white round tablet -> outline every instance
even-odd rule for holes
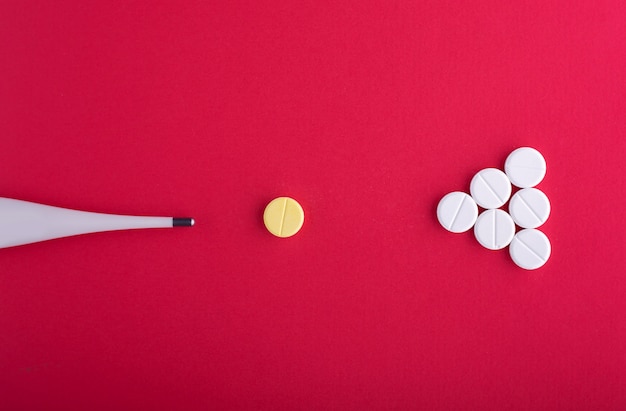
[[[509,211],[516,224],[523,228],[536,228],[542,225],[548,219],[550,212],[550,202],[546,195],[541,191],[535,188],[525,188],[514,194],[509,204]]]
[[[481,213],[476,222],[474,228],[474,233],[476,238],[481,245],[488,249],[497,250],[504,248],[511,242],[515,234],[515,225],[510,215],[501,209],[490,209]]]
[[[470,184],[470,191],[473,198],[477,204],[484,208],[489,209],[499,208],[507,202],[511,194],[512,187],[508,177],[500,170],[493,168],[487,168],[478,172],[473,178]]]
[[[544,158],[540,152],[533,148],[527,147],[523,147],[515,150],[508,156],[505,162],[505,171],[511,182],[516,186],[522,188],[534,187],[542,181],[546,173],[546,163]]]
[[[456,233],[464,232],[470,229],[475,223],[478,213],[478,209],[476,204],[472,198],[467,194],[462,192],[452,192],[444,196],[440,201],[437,208],[437,216],[440,223],[446,230]]]
[[[536,229],[525,229],[518,232],[514,237],[509,248],[510,254],[514,262],[520,267],[529,270],[536,269],[544,265],[549,258],[551,253],[551,246],[548,238],[544,233]]]

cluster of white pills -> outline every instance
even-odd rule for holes
[[[509,251],[514,262],[522,268],[530,270],[539,268],[545,264],[551,254],[551,245],[545,234],[537,229],[546,221],[550,213],[550,203],[545,193],[533,187],[542,181],[546,172],[546,163],[544,157],[537,150],[527,147],[515,149],[507,158],[505,164],[505,172],[494,168],[487,168],[480,171],[475,175],[470,184],[470,195],[458,191],[450,193],[443,197],[437,207],[438,220],[446,230],[456,233],[465,232],[474,226],[475,237],[483,247],[493,250],[500,250],[510,245]],[[508,213],[500,208],[510,199]],[[520,188],[511,198],[512,184]],[[478,205],[486,210],[478,214]],[[516,225],[522,228],[516,234]]]

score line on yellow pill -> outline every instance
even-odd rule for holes
[[[273,200],[266,206],[263,217],[264,223],[269,232],[276,236],[283,238],[289,237],[295,235],[302,227],[304,220],[304,211],[298,202],[291,198],[287,197],[280,197]]]

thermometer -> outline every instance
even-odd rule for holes
[[[4,248],[59,238],[90,233],[119,230],[154,228],[189,227],[194,225],[194,220],[190,218],[137,216],[118,215],[81,211],[7,198],[0,197],[0,248]]]

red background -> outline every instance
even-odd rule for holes
[[[626,409],[626,275],[625,252],[626,8],[623,1],[550,2],[227,1],[223,2],[1,2],[0,13],[0,191],[3,196],[86,210],[112,213],[193,216],[198,222],[192,229],[130,231],[89,235],[0,250],[0,409],[39,409],[589,409]],[[542,229],[552,241],[553,253],[546,266],[530,273],[515,267],[506,251],[492,252],[480,247],[470,232],[454,236],[437,225],[436,202],[450,190],[468,190],[471,177],[482,167],[502,167],[508,152],[524,144],[538,148],[548,161],[548,174],[539,187],[551,198],[553,213]],[[274,196],[290,195],[302,203],[307,218],[300,234],[287,240],[272,237],[262,226],[262,209]]]

